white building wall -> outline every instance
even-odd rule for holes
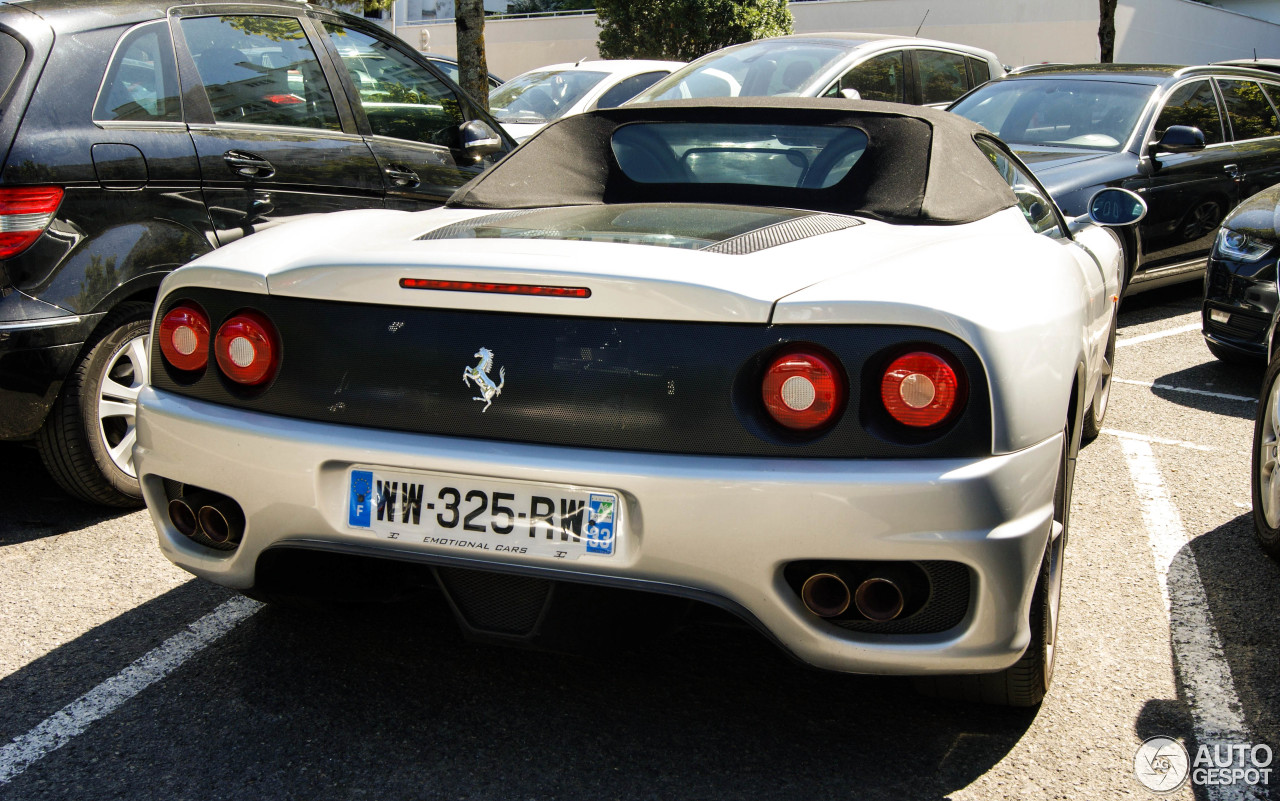
[[[1214,0],[1213,5],[1248,16],[1258,19],[1280,23],[1280,3],[1275,0]]]
[[[790,4],[797,33],[838,30],[911,35],[919,29],[920,36],[979,46],[995,52],[1006,65],[1044,62],[1094,63],[1099,59],[1097,0],[988,0],[982,4],[960,0],[816,0]],[[1247,57],[1280,58],[1280,25],[1188,0],[1121,0],[1117,13],[1116,61],[1188,64]],[[597,56],[595,14],[571,16],[486,21],[486,51],[490,71],[505,78],[547,64]],[[451,21],[424,26],[429,38],[426,42],[413,26],[397,27],[397,33],[416,47],[456,56],[456,33]]]

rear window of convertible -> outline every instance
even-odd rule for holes
[[[621,171],[637,183],[730,184],[817,189],[831,187],[846,176],[865,151],[868,141],[867,134],[858,128],[840,127],[754,124],[654,122],[623,125],[612,134],[611,147]]]

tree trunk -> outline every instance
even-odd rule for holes
[[[1098,35],[1100,47],[1100,63],[1112,63],[1114,59],[1115,35],[1115,16],[1118,0],[1099,0],[1100,20]]]
[[[484,110],[488,112],[488,72],[484,38],[484,0],[455,0],[455,15],[460,85]]]

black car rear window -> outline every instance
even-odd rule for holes
[[[159,121],[180,122],[182,117],[176,66],[167,23],[162,20],[138,26],[125,35],[117,47],[94,107],[93,119],[98,121],[153,122]]]
[[[4,32],[0,32],[0,103],[5,100],[10,89],[24,65],[26,57],[26,51],[22,44],[14,37]]]

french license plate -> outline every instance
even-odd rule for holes
[[[443,546],[476,555],[495,554],[576,559],[584,555],[613,556],[621,514],[616,493],[569,486],[542,485],[476,477],[399,471],[373,468],[354,468],[349,473],[348,526],[383,538]]]

